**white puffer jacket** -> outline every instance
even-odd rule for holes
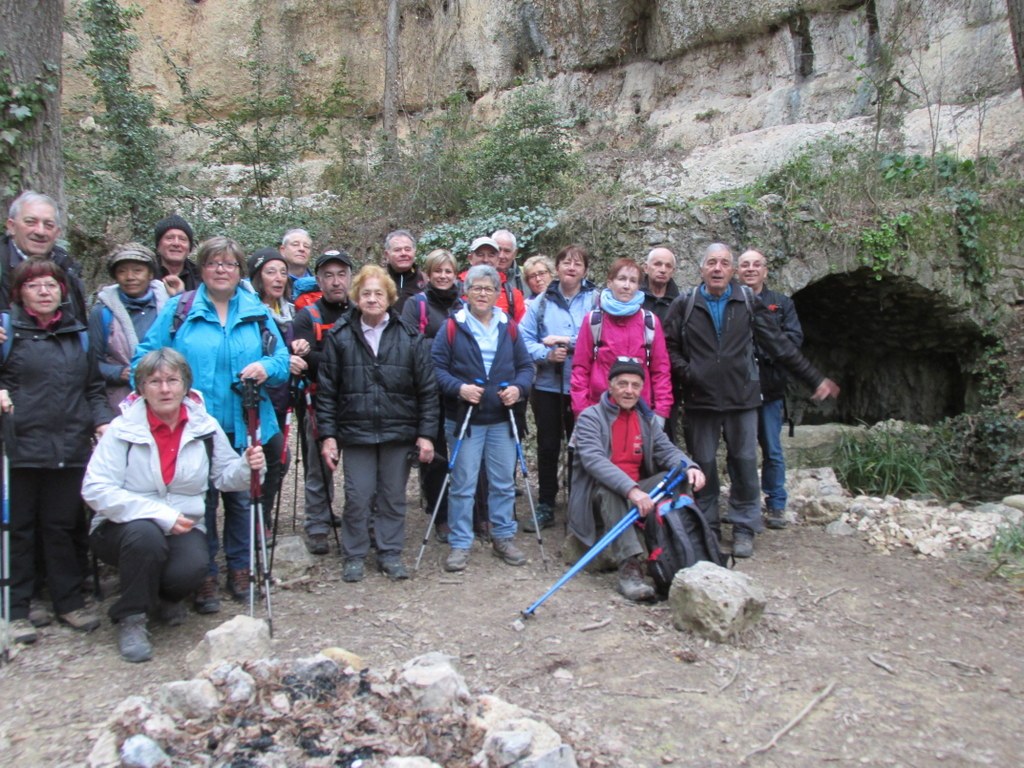
[[[210,478],[218,489],[225,491],[248,491],[251,474],[245,459],[234,451],[225,434],[214,418],[208,414],[202,404],[189,398],[185,400],[188,418],[183,434],[174,476],[169,486],[163,482],[158,449],[149,427],[145,402],[140,398],[111,423],[96,448],[88,465],[82,489],[83,500],[97,513],[92,522],[93,530],[105,520],[121,523],[142,519],[154,519],[165,532],[170,532],[180,513],[192,519],[197,529],[204,530],[205,497]],[[213,435],[213,467],[211,472],[204,438]]]

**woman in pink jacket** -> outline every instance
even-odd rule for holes
[[[670,362],[667,352],[663,330],[657,317],[643,307],[644,294],[639,289],[641,269],[633,259],[621,258],[613,262],[609,270],[606,287],[601,293],[598,308],[590,312],[580,330],[574,355],[571,382],[572,409],[577,416],[587,407],[597,404],[608,387],[608,374],[613,362],[622,357],[634,358],[646,368],[643,397],[663,425],[673,403]]]

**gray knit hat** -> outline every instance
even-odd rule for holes
[[[172,229],[178,229],[185,233],[189,241],[190,250],[194,249],[195,245],[195,240],[193,231],[191,227],[185,219],[178,215],[173,214],[157,222],[154,228],[155,248],[159,246],[160,241],[167,232]]]
[[[153,251],[138,242],[129,242],[116,247],[107,257],[107,266],[108,272],[112,278],[116,279],[116,267],[120,264],[126,262],[142,263],[149,267],[151,274],[155,274],[156,268],[156,257]]]

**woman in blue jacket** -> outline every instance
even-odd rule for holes
[[[245,255],[238,242],[220,235],[200,243],[196,257],[203,285],[170,300],[136,350],[133,366],[149,351],[170,346],[183,354],[193,371],[193,387],[203,394],[207,411],[217,420],[238,452],[245,450],[247,442],[247,427],[240,394],[234,386],[242,379],[252,379],[264,388],[287,382],[289,371],[289,352],[267,308],[254,293],[240,284],[246,272]],[[228,572],[227,587],[231,596],[238,601],[247,599],[250,579],[249,544],[249,495],[244,492],[223,492],[224,506],[223,544]],[[218,491],[211,487],[206,498],[206,524],[210,554],[210,574],[196,595],[195,606],[199,613],[215,613],[220,607],[217,589],[218,566],[215,559],[219,548],[216,519]],[[268,475],[279,472],[282,439],[272,401],[264,395],[259,407],[260,439],[265,448]]]
[[[497,271],[489,265],[476,265],[466,273],[465,285],[468,307],[457,311],[436,335],[432,350],[439,388],[444,398],[447,441],[453,446],[468,407],[473,407],[469,430],[463,440],[453,469],[449,499],[450,552],[445,564],[447,571],[460,571],[466,569],[473,540],[473,498],[481,462],[485,462],[489,485],[488,501],[493,553],[509,565],[524,565],[527,557],[515,544],[516,522],[514,518],[514,474],[516,466],[516,449],[509,425],[510,407],[528,396],[534,375],[533,362],[513,321],[495,305],[501,285]]]

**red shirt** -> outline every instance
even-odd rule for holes
[[[178,424],[173,430],[156,416],[152,413],[147,404],[147,416],[151,432],[154,438],[158,450],[163,481],[165,485],[169,485],[173,479],[182,436],[187,420],[187,410],[183,403],[180,407]]]
[[[642,440],[639,418],[635,409],[627,410],[621,409],[612,425],[611,434],[611,462],[624,471],[634,481],[639,482],[643,459]]]

